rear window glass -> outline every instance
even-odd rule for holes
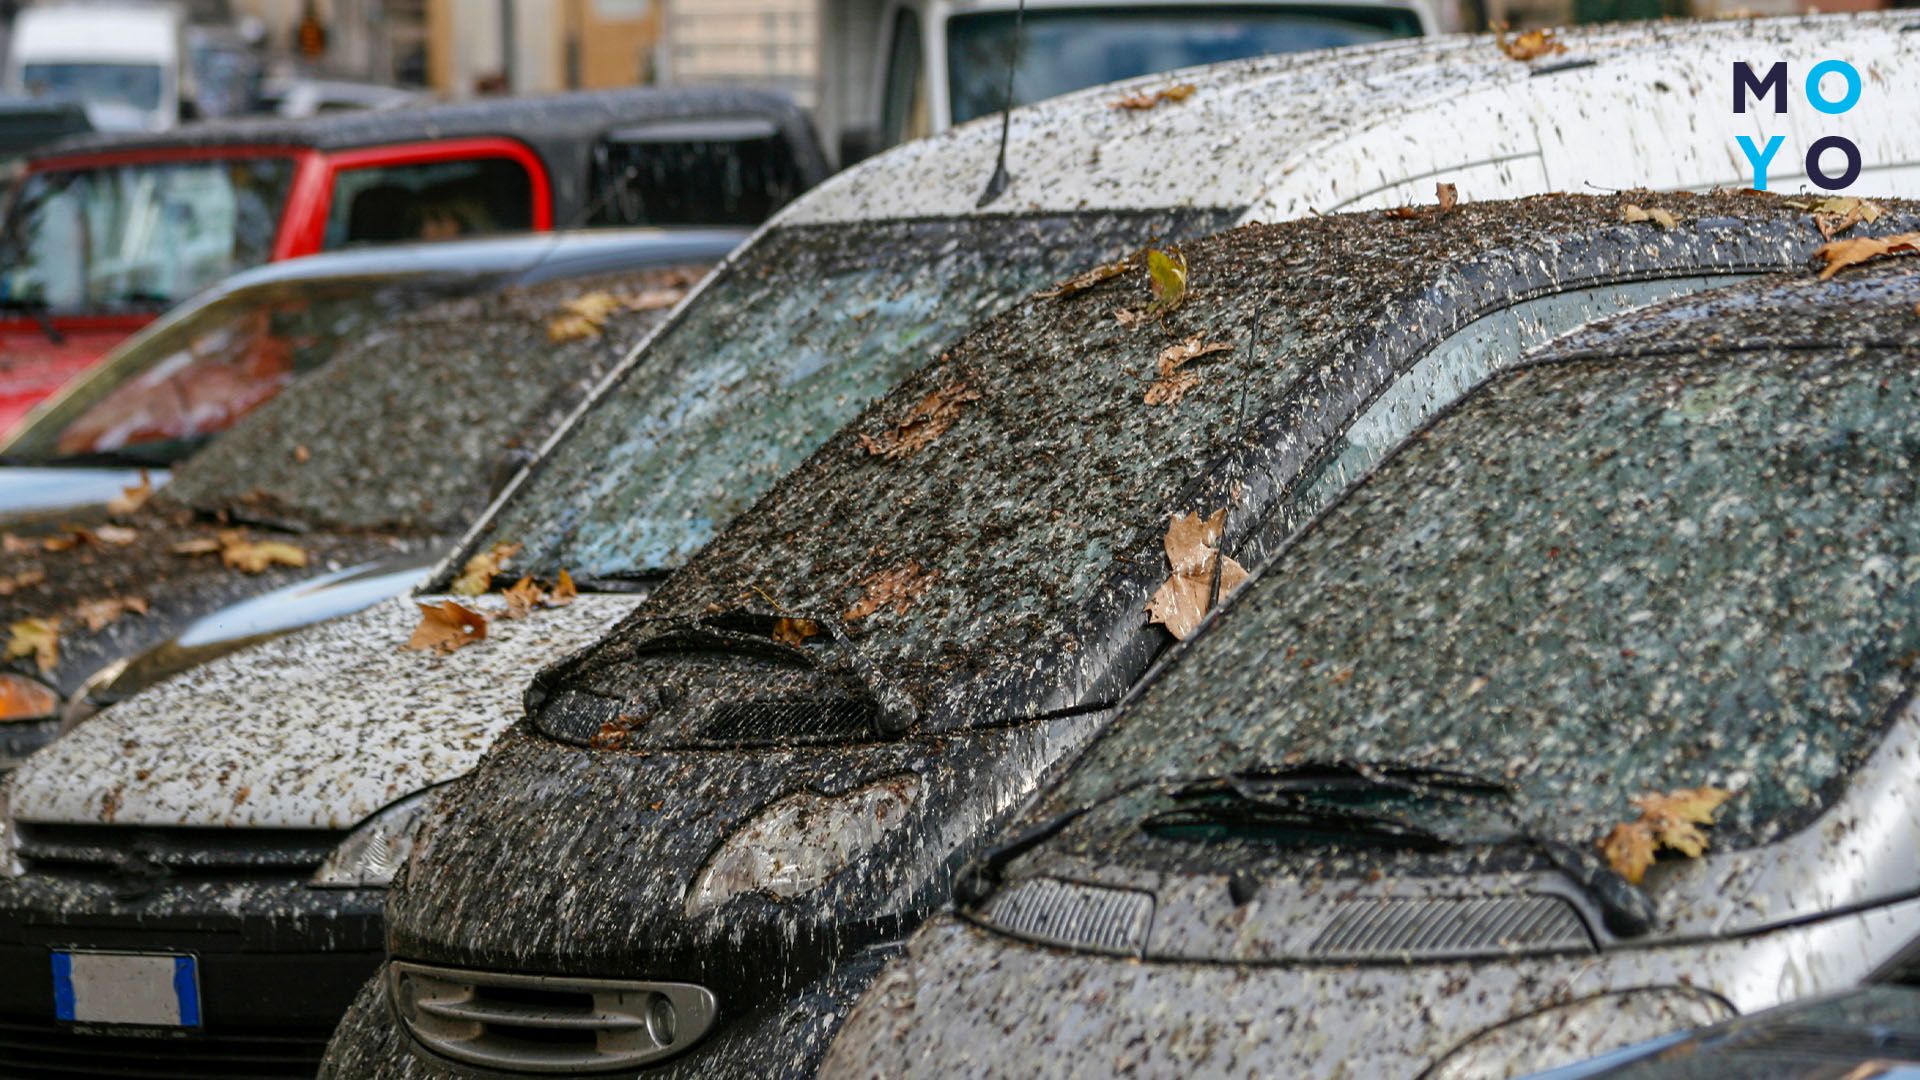
[[[1920,354],[1759,359],[1748,355],[1682,364],[1590,361],[1530,369],[1498,380],[1416,438],[1311,529],[1074,769],[1052,802],[1079,806],[1138,778],[1229,772],[1304,760],[1390,761],[1504,774],[1518,785],[1542,827],[1584,839],[1633,814],[1628,800],[1642,793],[1711,784],[1739,792],[1723,811],[1716,847],[1767,840],[1809,819],[1875,743],[1920,651]]]
[[[328,250],[359,244],[446,240],[460,237],[528,231],[533,227],[532,181],[523,165],[508,158],[481,158],[464,160],[368,167],[342,171],[335,184],[324,241]]]
[[[757,225],[806,189],[806,178],[788,143],[770,122],[741,120],[650,125],[610,136],[596,147],[591,190],[602,200],[589,219],[594,226],[686,226]]]

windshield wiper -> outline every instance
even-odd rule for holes
[[[8,311],[26,313],[32,317],[42,332],[53,345],[61,345],[65,343],[65,337],[54,324],[49,314],[49,304],[46,300],[12,297],[0,298],[0,311]]]

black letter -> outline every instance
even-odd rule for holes
[[[1778,62],[1773,65],[1764,79],[1756,80],[1748,64],[1744,62],[1733,62],[1733,111],[1737,114],[1745,114],[1748,93],[1761,98],[1771,91],[1774,95],[1774,112],[1778,114],[1787,112],[1787,70],[1784,62]]]
[[[1807,153],[1805,162],[1807,174],[1815,184],[1826,190],[1839,190],[1850,186],[1859,176],[1861,169],[1861,161],[1858,149],[1849,139],[1837,136],[1826,136],[1812,143]],[[1833,148],[1841,149],[1847,157],[1847,167],[1842,177],[1837,180],[1830,179],[1820,168],[1820,157],[1825,150]]]

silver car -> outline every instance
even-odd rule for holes
[[[828,1075],[1079,1074],[1473,1078],[1511,1076],[1856,982],[1897,961],[1920,937],[1920,711],[1911,694],[1920,655],[1920,311],[1920,262],[1908,260],[1835,276],[1764,280],[1672,302],[1574,333],[1471,390],[1321,513],[1211,625],[1169,657],[1069,771],[961,874],[956,914],[928,923],[858,1005],[827,1058]],[[1731,793],[1693,834],[1649,819],[1704,790]],[[1643,868],[1600,842],[1644,825],[1659,858]]]

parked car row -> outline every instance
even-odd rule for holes
[[[1590,1071],[1748,1039],[1683,1030],[1900,973],[1916,942],[1907,736],[1916,566],[1908,546],[1920,300],[1920,130],[1896,119],[1920,90],[1892,77],[1920,46],[1888,16],[1596,29],[1533,65],[1473,37],[1264,58],[1182,72],[1176,96],[1160,76],[1077,93],[887,152],[797,197],[695,284],[728,236],[537,238],[472,246],[471,274],[392,275],[434,304],[377,322],[325,290],[365,268],[274,269],[160,325],[39,412],[9,451],[177,461],[164,487],[21,519],[8,539],[9,684],[57,704],[11,725],[44,745],[0,786],[0,965],[32,976],[0,983],[0,1069],[12,1074],[449,1076],[1077,1074],[1506,1077],[1664,1039]],[[1723,108],[1727,64],[1754,55],[1853,58],[1894,103],[1861,126],[1864,204],[1704,188],[1741,186],[1704,110]],[[1901,1007],[1885,987],[1818,1014],[1835,1028]],[[1668,193],[1536,194],[1629,178]],[[553,242],[549,276],[513,269],[513,252]]]

